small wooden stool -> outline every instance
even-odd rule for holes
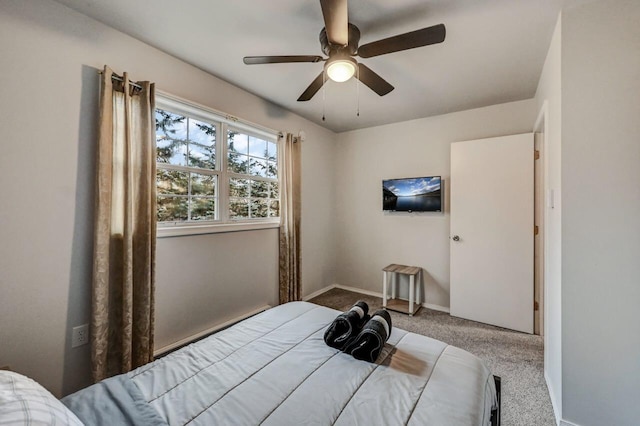
[[[394,264],[391,264],[383,268],[383,307],[390,310],[408,314],[412,316],[421,308],[420,280],[415,280],[416,276],[422,272],[422,268],[418,267]],[[396,298],[396,289],[398,278],[398,274],[409,275],[409,301],[402,300]],[[387,289],[388,277],[387,273],[392,273],[393,280],[391,286],[392,292],[392,296],[389,301]],[[416,296],[414,304],[414,291]]]

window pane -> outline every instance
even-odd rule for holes
[[[187,153],[187,146],[185,142],[179,140],[162,138],[158,137],[156,141],[157,158],[157,162],[162,163],[176,165],[185,165]]]
[[[249,195],[249,191],[248,184],[249,186],[249,181],[245,179],[239,179],[231,178],[229,181],[229,195],[232,197],[246,197]]]
[[[162,169],[158,168],[157,171],[157,190],[158,194],[188,195],[188,173],[179,171]]]
[[[206,123],[193,119],[189,119],[189,166],[196,167],[215,169],[215,147],[216,129],[215,125]]]
[[[250,196],[253,197],[264,198],[268,198],[269,194],[269,182],[257,181],[251,180],[251,187]]]
[[[230,152],[228,156],[228,170],[232,172],[238,173],[247,174],[248,157],[244,155],[235,154]]]
[[[231,130],[230,129],[227,133],[228,147],[230,152],[235,152],[243,154],[248,154],[248,136]]]
[[[207,175],[195,173],[191,173],[191,195],[206,195],[213,196],[215,195],[216,177],[215,175]]]
[[[267,177],[270,177],[277,178],[277,165],[276,163],[271,161],[267,161],[266,164],[267,164],[267,168],[266,173]]]
[[[232,219],[237,219],[248,218],[249,216],[248,204],[248,200],[244,199],[230,199],[229,204],[229,214]]]
[[[186,118],[182,116],[158,109],[156,111],[156,134],[157,156],[157,162],[167,164],[182,165],[186,165]]]
[[[267,165],[265,160],[258,160],[250,157],[249,162],[249,174],[253,175],[266,177],[267,175]]]
[[[271,142],[269,140],[267,144],[268,146],[268,159],[271,160],[277,160],[277,145],[275,142]]]
[[[189,140],[205,146],[215,146],[216,134],[216,128],[215,124],[208,123],[189,118]]]
[[[249,138],[249,155],[262,158],[266,158],[268,156],[267,147],[267,141],[251,136]]]
[[[187,214],[188,206],[187,197],[164,196],[160,195],[157,198],[157,219],[159,222],[178,221],[187,221]]]
[[[272,182],[270,185],[270,193],[269,198],[273,198],[278,199],[279,197],[279,187],[277,182]]]
[[[269,217],[279,217],[279,201],[277,200],[271,200],[269,206]]]
[[[189,156],[188,154],[189,162],[189,166],[194,167],[210,169],[216,169],[215,158],[215,148],[194,143],[189,143]]]
[[[259,218],[268,216],[268,200],[252,199],[250,204],[251,208],[251,217]]]
[[[215,220],[215,198],[209,198],[191,197],[191,220],[195,221],[206,220]]]

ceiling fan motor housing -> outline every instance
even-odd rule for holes
[[[333,45],[329,42],[328,37],[326,32],[326,28],[323,28],[320,33],[319,38],[321,44],[322,52],[329,57],[336,53],[346,54],[352,56],[356,55],[360,38],[360,30],[354,25],[350,23],[348,25],[348,42],[347,46],[341,46]]]

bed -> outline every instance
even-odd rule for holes
[[[434,339],[394,328],[376,363],[360,361],[326,345],[323,340],[323,332],[339,312],[307,302],[293,302],[270,309],[128,373],[111,378],[64,398],[62,402],[85,424],[236,425],[480,425],[499,424],[499,396],[494,377],[483,362],[472,354]]]

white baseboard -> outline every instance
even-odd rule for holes
[[[230,326],[247,318],[271,308],[270,304],[256,309],[224,322],[204,330],[158,349],[153,352],[154,357],[164,354],[194,341],[208,335]]]
[[[337,285],[333,284],[326,287],[320,289],[302,298],[303,301],[307,301],[316,297],[336,287],[336,286]]]
[[[382,298],[382,293],[359,288],[355,287],[347,286],[339,284],[332,284],[308,295],[303,298],[304,301],[307,301],[324,293],[332,289],[336,288],[357,293],[379,298]],[[426,303],[422,303],[422,306],[429,309],[450,313],[450,308],[434,304]]]
[[[347,286],[339,284],[334,284],[334,287],[340,289],[353,292],[370,296],[375,297],[382,298],[382,293],[380,293],[373,291],[368,290],[355,287]]]
[[[447,313],[450,313],[450,308],[439,305],[427,303],[423,303],[422,306],[426,308],[430,309]]]
[[[374,297],[382,298],[382,292],[378,292],[362,289],[356,287],[346,286],[338,284],[334,284],[334,288],[337,288],[358,293],[368,295]],[[426,303],[422,303],[422,306],[429,309],[440,311],[448,313],[451,312],[449,308],[434,304]]]
[[[570,421],[562,419],[562,413],[557,405],[555,396],[553,388],[549,385],[550,381],[548,376],[545,371],[544,376],[545,380],[549,394],[553,409],[556,422],[558,426],[581,426]]]
[[[556,403],[556,400],[553,388],[548,384],[550,384],[550,380],[548,376],[546,370],[544,373],[544,377],[549,394],[553,409],[556,422],[557,426],[562,426],[562,415]]]

